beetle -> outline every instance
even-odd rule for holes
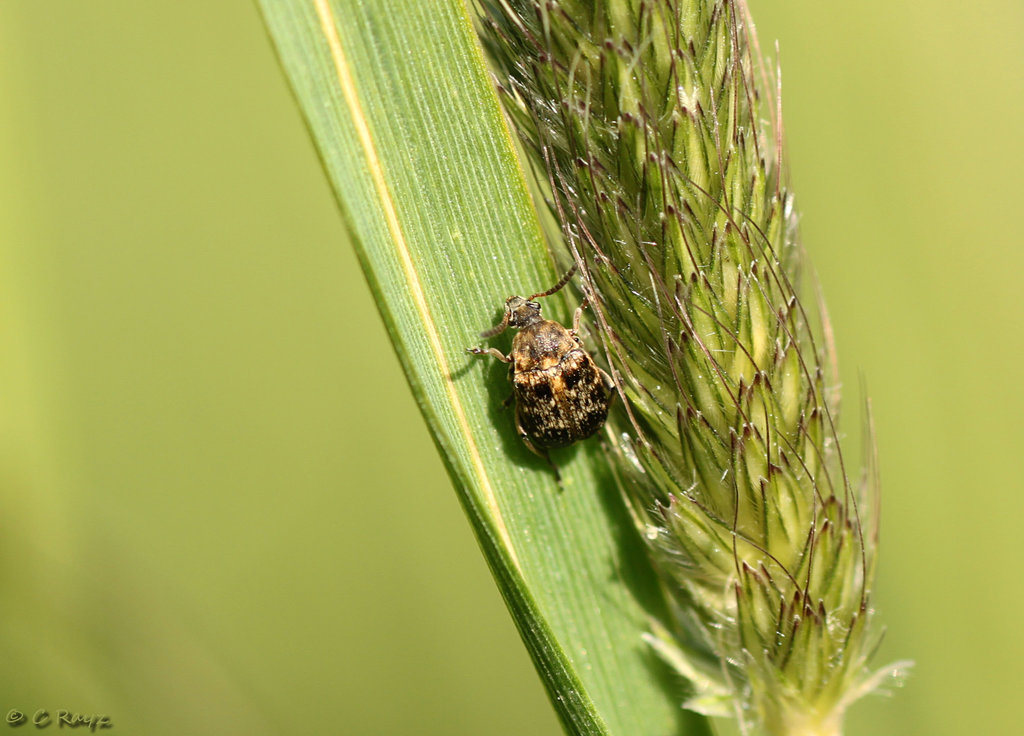
[[[559,482],[560,476],[548,453],[550,449],[565,447],[595,434],[604,424],[615,395],[614,382],[610,375],[598,366],[584,347],[578,334],[581,315],[587,300],[575,311],[571,330],[558,322],[541,317],[541,306],[534,299],[547,296],[562,288],[574,272],[574,267],[552,289],[528,297],[510,296],[505,302],[503,320],[495,327],[480,334],[485,340],[501,333],[508,327],[518,329],[508,356],[493,348],[468,348],[467,352],[476,355],[488,355],[509,365],[509,374],[516,406],[516,426],[518,434],[528,449],[547,461]]]

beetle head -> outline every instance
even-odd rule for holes
[[[518,328],[525,327],[538,321],[541,319],[541,307],[539,303],[524,298],[519,296],[510,296],[506,302],[505,306],[505,310],[509,317],[508,321],[510,326]]]
[[[495,327],[482,333],[481,337],[488,338],[498,335],[508,327],[522,328],[535,323],[541,320],[541,304],[519,296],[510,296],[506,301],[504,315],[501,323]]]

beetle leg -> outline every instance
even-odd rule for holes
[[[573,326],[569,333],[575,338],[579,330],[581,318],[581,316],[588,303],[588,299],[585,297],[583,301],[577,309],[575,310],[573,318]]]
[[[529,436],[523,428],[519,416],[517,407],[516,429],[521,439],[528,449],[535,454],[544,459],[554,472],[556,483],[561,484],[561,480],[560,473],[556,465],[552,461],[548,452],[546,449],[536,447],[531,441]]]
[[[478,347],[473,348],[467,348],[468,353],[476,355],[488,355],[505,363],[510,363],[512,360],[511,355],[507,356],[503,354],[495,348],[488,348],[486,349]]]
[[[555,477],[556,483],[561,484],[561,477],[558,468],[551,459],[549,453],[545,450],[540,449],[535,446],[524,433],[521,433],[521,437],[525,445],[534,453],[545,460],[553,472]]]
[[[611,375],[599,367],[598,370],[605,388],[609,394],[609,405],[613,402],[617,394],[615,383]]]
[[[513,393],[508,396],[502,403],[502,408],[506,409],[512,404],[515,398],[515,394]]]

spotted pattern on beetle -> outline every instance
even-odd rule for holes
[[[549,449],[564,447],[593,435],[604,425],[615,394],[612,378],[597,365],[584,348],[578,334],[582,305],[576,310],[571,331],[556,321],[542,319],[540,305],[531,299],[548,295],[561,288],[571,275],[572,271],[553,289],[527,298],[512,296],[506,300],[503,321],[496,327],[481,334],[487,339],[501,333],[508,326],[519,329],[513,340],[511,352],[506,356],[496,349],[470,348],[468,352],[478,355],[487,355],[510,364],[509,375],[516,404],[516,426],[520,437],[529,449],[546,460],[558,476],[558,471],[548,454]]]

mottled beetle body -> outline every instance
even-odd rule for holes
[[[516,424],[519,435],[528,448],[545,459],[558,472],[548,455],[548,449],[564,447],[593,435],[604,425],[614,394],[614,385],[610,376],[598,366],[584,348],[578,334],[582,306],[576,310],[571,331],[558,323],[541,317],[540,306],[533,298],[551,293],[564,285],[565,279],[551,291],[528,298],[514,296],[507,298],[503,322],[481,336],[492,337],[510,326],[519,330],[513,340],[511,352],[507,356],[494,349],[471,348],[469,353],[489,355],[510,364],[509,373],[516,404]]]
[[[520,328],[512,343],[510,372],[516,403],[516,415],[518,427],[525,440],[538,448],[559,448],[591,436],[603,426],[607,417],[612,392],[610,384],[604,381],[603,373],[573,334],[559,323],[541,318],[537,308],[535,320]]]

